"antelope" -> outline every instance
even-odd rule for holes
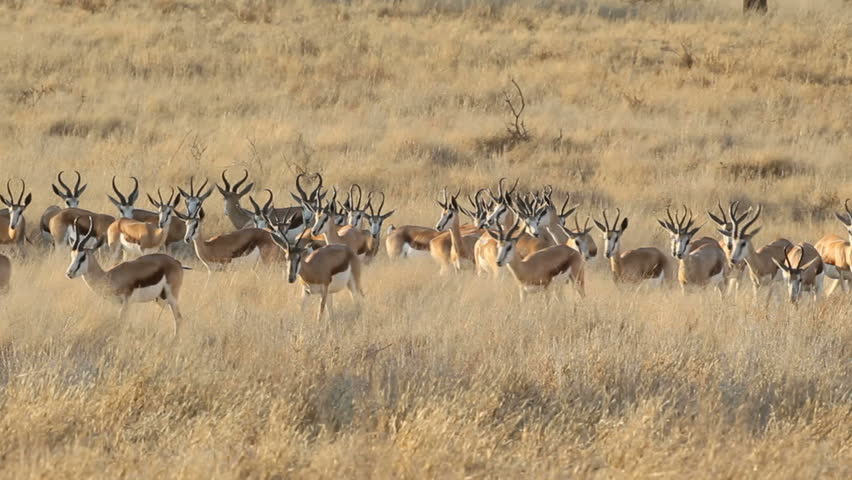
[[[115,217],[104,214],[98,214],[87,210],[76,208],[65,208],[60,211],[50,219],[49,226],[49,231],[51,235],[51,242],[55,245],[72,245],[77,243],[78,237],[77,236],[78,230],[74,228],[75,222],[79,222],[80,228],[87,229],[92,229],[93,236],[89,240],[96,239],[97,243],[93,241],[92,246],[86,245],[87,248],[92,248],[96,249],[107,240],[110,225],[115,221]]]
[[[480,229],[469,230],[463,235],[460,223],[460,214],[463,213],[474,220],[478,215],[469,211],[460,206],[457,201],[459,193],[449,198],[445,187],[444,192],[444,201],[437,204],[444,210],[435,229],[442,232],[431,240],[429,249],[432,256],[440,265],[442,274],[447,272],[450,265],[456,270],[460,270],[464,267],[474,265],[475,261],[474,253],[475,245],[482,234]]]
[[[315,174],[318,180],[318,182],[311,194],[308,194],[301,185],[301,178],[308,175],[304,173],[300,173],[296,178],[296,186],[299,197],[291,193],[291,196],[302,209],[301,214],[301,223],[305,229],[315,221],[315,211],[319,209],[321,202],[327,193],[322,191],[323,179],[320,173]],[[300,222],[295,218],[291,224],[291,229],[298,227]],[[283,211],[279,217],[283,219],[288,218],[288,214]]]
[[[750,213],[750,209],[740,215],[739,210],[739,201],[734,201],[729,206],[729,211],[726,213],[720,202],[717,203],[720,215],[718,216],[709,211],[707,213],[709,217],[719,228],[718,232],[727,231],[733,231],[733,225],[739,225]],[[734,265],[729,262],[728,269],[728,294],[732,289],[738,293],[745,271],[745,264]],[[733,241],[722,233],[722,237],[718,244],[722,247],[723,251],[727,251],[733,248]]]
[[[666,209],[667,219],[659,219],[658,222],[663,229],[670,233],[672,255],[678,262],[678,279],[683,292],[690,286],[698,286],[715,285],[722,293],[724,289],[728,261],[723,250],[715,240],[705,237],[693,242],[693,237],[700,231],[701,226],[693,228],[695,222],[691,212],[685,206],[682,218],[676,214],[673,219],[670,209]]]
[[[839,284],[844,292],[849,292],[848,282],[852,280],[852,245],[852,211],[849,206],[848,198],[844,205],[846,213],[835,213],[836,218],[843,224],[847,231],[850,240],[844,239],[834,234],[829,234],[823,237],[816,243],[815,247],[822,257],[826,276],[833,281],[825,294],[830,296]]]
[[[242,186],[248,178],[248,171],[244,168],[244,176],[235,183],[231,185],[226,176],[227,170],[223,170],[221,176],[224,187],[215,184],[216,188],[222,196],[224,201],[224,212],[236,229],[247,228],[264,228],[265,221],[262,215],[258,215],[256,208],[253,212],[243,208],[240,204],[241,199],[253,188],[254,183],[251,183],[244,187]],[[271,190],[266,190],[270,196],[270,202],[267,203],[271,209],[271,218],[285,218],[295,213],[300,211],[300,207],[271,208]]]
[[[189,193],[185,192],[181,187],[178,187],[180,195],[183,196],[185,203],[187,212],[186,217],[196,217],[204,201],[211,195],[213,190],[212,188],[203,193],[204,190],[208,183],[207,178],[197,191],[194,189],[194,177],[190,177]]]
[[[366,206],[362,207],[362,191],[360,185],[356,184],[351,184],[346,200],[343,204],[342,212],[346,212],[346,224],[359,229],[366,214]],[[358,198],[356,203],[354,193],[356,188],[358,193]]]
[[[150,211],[136,208],[135,204],[138,199],[139,193],[139,183],[137,177],[129,177],[134,181],[134,186],[130,193],[126,196],[119,190],[116,184],[116,178],[114,175],[112,181],[112,187],[116,197],[108,195],[108,199],[118,208],[120,217],[126,219],[130,219],[154,225],[160,225],[161,212]],[[166,245],[173,245],[183,241],[186,229],[184,222],[171,222],[168,230],[168,234],[165,240]],[[156,207],[156,204],[149,195],[149,199]],[[179,194],[177,198],[181,198]]]
[[[381,234],[383,222],[393,215],[395,210],[390,211],[383,214],[381,213],[385,203],[385,196],[383,192],[379,192],[382,199],[377,210],[372,205],[372,198],[373,192],[370,192],[365,210],[370,212],[364,215],[369,225],[370,239],[370,247],[367,256],[368,260],[374,258],[378,253],[381,242]]]
[[[173,317],[173,335],[177,338],[182,317],[177,304],[183,282],[184,270],[191,269],[168,255],[160,254],[145,255],[131,261],[121,263],[107,270],[103,270],[89,245],[94,238],[92,226],[96,223],[94,218],[88,218],[89,229],[86,233],[82,233],[82,223],[79,218],[74,221],[73,227],[76,232],[76,239],[71,249],[71,263],[65,273],[70,280],[81,276],[91,290],[121,304],[120,319],[124,321],[130,303],[144,303],[154,301],[161,305],[165,302],[169,307]]]
[[[298,278],[302,288],[302,311],[304,312],[310,295],[321,295],[321,300],[317,320],[321,319],[327,306],[329,314],[333,318],[332,303],[332,295],[347,287],[354,301],[356,295],[363,297],[361,286],[361,263],[357,254],[345,245],[327,245],[309,253],[302,246],[276,231],[272,236],[273,241],[283,250],[286,261],[286,268],[288,283],[295,283]]]
[[[557,245],[564,244],[578,251],[583,255],[584,261],[589,262],[597,256],[598,249],[590,232],[595,228],[588,225],[592,217],[587,216],[583,227],[581,228],[576,215],[574,220],[575,226],[573,230],[564,225],[565,219],[561,213],[558,217],[560,221],[555,225],[555,229],[549,226],[545,227]],[[557,231],[562,234],[556,234]]]
[[[199,259],[205,266],[209,273],[215,270],[220,271],[232,265],[239,264],[247,264],[256,265],[259,260],[268,265],[279,258],[278,248],[272,240],[271,232],[265,230],[254,228],[241,229],[205,240],[202,231],[202,224],[205,217],[204,209],[199,209],[197,216],[188,216],[176,211],[173,213],[186,222],[187,230],[184,240],[187,244],[192,244]]]
[[[488,191],[494,203],[493,209],[487,220],[488,226],[493,227],[498,223],[500,223],[507,228],[513,224],[514,220],[512,205],[513,207],[513,201],[512,196],[518,186],[519,180],[516,181],[512,188],[508,191],[504,191],[503,184],[507,179],[504,177],[498,181],[498,193],[496,197],[492,191]]]
[[[7,291],[10,285],[11,274],[12,272],[11,261],[7,256],[0,254],[0,293],[3,293]]]
[[[808,243],[801,243],[792,248],[785,246],[783,262],[778,262],[775,258],[771,259],[781,271],[788,287],[790,302],[795,304],[803,292],[812,292],[816,301],[822,290],[825,271],[821,256],[814,246]]]
[[[517,253],[522,259],[537,251],[554,245],[548,239],[541,235],[542,221],[547,214],[549,206],[545,203],[540,205],[537,202],[530,206],[525,199],[520,198],[516,200],[516,205],[508,210],[512,213],[516,223],[523,222],[524,227],[515,243]],[[494,277],[498,277],[500,269],[497,263],[499,248],[493,233],[486,232],[481,235],[474,247],[475,262],[479,274],[490,271]],[[570,215],[577,207],[572,207],[565,215]],[[502,226],[501,222],[497,221],[496,225]]]
[[[47,208],[40,218],[40,230],[42,234],[42,238],[48,243],[53,244],[54,238],[50,230],[50,222],[53,217],[60,212],[63,208],[67,209],[79,207],[80,198],[86,189],[87,184],[81,186],[81,176],[79,172],[75,170],[76,177],[77,177],[75,185],[73,189],[68,187],[64,182],[62,178],[64,171],[60,171],[57,177],[57,181],[64,191],[62,191],[54,184],[51,185],[54,193],[63,200],[63,207],[53,205]]]
[[[11,179],[7,181],[7,187],[8,199],[0,193],[0,200],[6,206],[7,210],[0,215],[0,244],[14,244],[21,246],[26,239],[26,221],[23,215],[24,211],[28,207],[32,200],[32,193],[27,194],[25,199],[26,187],[25,181],[21,179],[21,191],[16,201],[11,189]]]
[[[159,201],[155,200],[148,194],[149,201],[158,209],[158,221],[157,225],[128,218],[119,218],[108,227],[108,243],[110,248],[115,250],[116,254],[123,250],[126,254],[143,255],[157,251],[166,244],[175,210],[180,200],[180,192],[175,196],[173,187],[170,195],[165,202],[159,189],[158,194]]]
[[[660,285],[665,281],[674,281],[672,264],[661,251],[654,247],[641,248],[624,252],[620,251],[622,235],[628,226],[628,220],[626,216],[619,226],[619,219],[621,215],[620,209],[616,209],[617,214],[614,222],[610,225],[605,209],[602,211],[604,223],[594,220],[595,225],[603,235],[605,253],[605,257],[609,259],[613,277],[616,282],[640,283],[647,280]]]
[[[335,190],[332,198],[324,208],[320,209],[315,219],[315,222],[311,230],[311,235],[323,237],[327,245],[343,244],[347,246],[361,258],[365,257],[370,249],[369,241],[370,235],[357,228],[350,226],[339,227],[335,221],[338,213],[336,201],[337,192]]]
[[[526,293],[544,290],[554,283],[572,282],[581,297],[585,296],[585,286],[584,261],[582,255],[575,250],[565,245],[556,245],[539,250],[522,259],[518,252],[517,243],[519,236],[513,236],[519,225],[517,221],[508,232],[504,231],[502,225],[497,224],[497,236],[493,237],[498,246],[498,251],[496,263],[498,267],[507,266],[518,283],[521,300],[525,299]],[[490,230],[485,230],[484,235],[494,236]]]
[[[778,239],[758,250],[754,249],[752,239],[762,228],[760,226],[750,231],[749,230],[759,217],[763,207],[759,205],[754,215],[742,227],[739,223],[748,217],[732,218],[732,222],[724,229],[718,230],[727,239],[725,251],[730,263],[734,265],[745,263],[749,271],[749,276],[753,284],[755,296],[761,286],[770,286],[777,277],[778,269],[776,263],[784,262],[785,254],[785,248],[791,247],[792,243],[785,239]],[[771,289],[767,295],[771,296]]]
[[[250,194],[249,199],[253,209],[249,214],[251,218],[250,222],[245,225],[245,227],[254,228],[266,229],[270,227],[272,218],[279,218],[273,213],[273,195],[270,189],[264,189],[268,194],[268,199],[262,208]],[[274,217],[270,216],[275,215]]]

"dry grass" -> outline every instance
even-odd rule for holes
[[[702,210],[731,197],[766,204],[761,242],[778,235],[814,242],[826,232],[843,233],[831,215],[851,195],[848,156],[852,150],[850,12],[840,1],[777,0],[770,16],[742,18],[739,1],[456,2],[447,0],[388,2],[62,0],[0,3],[0,140],[2,176],[24,176],[37,197],[28,214],[31,224],[53,199],[48,187],[57,169],[80,169],[90,184],[83,206],[112,212],[105,196],[111,175],[138,175],[146,188],[182,183],[191,173],[215,176],[227,165],[248,167],[260,188],[289,189],[296,170],[321,169],[330,181],[387,190],[395,223],[434,223],[433,194],[443,184],[472,189],[514,175],[528,188],[551,182],[560,194],[571,190],[586,210],[620,205],[632,218],[626,246],[665,243],[652,219],[671,201]],[[178,344],[169,343],[168,318],[152,306],[137,306],[128,324],[117,324],[114,307],[62,276],[67,258],[33,252],[15,263],[15,286],[0,302],[0,471],[4,477],[317,477],[686,478],[848,478],[852,473],[852,332],[849,297],[840,296],[795,310],[779,303],[767,307],[707,294],[617,291],[600,263],[591,265],[589,299],[541,297],[521,306],[509,281],[493,284],[466,276],[436,279],[429,261],[395,265],[382,261],[367,270],[365,303],[338,298],[339,319],[319,322],[298,313],[297,293],[277,271],[216,276],[205,291],[203,273],[190,272],[182,302],[189,324]],[[512,77],[523,87],[530,141],[508,141],[504,96]],[[210,210],[220,231],[226,227],[215,197]],[[193,142],[208,149],[199,159],[189,153]]]

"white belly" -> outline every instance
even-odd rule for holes
[[[716,285],[725,281],[724,271],[720,271],[719,273],[713,276],[712,276],[708,279],[708,283],[711,285]]]
[[[346,288],[351,278],[351,267],[347,267],[347,269],[332,276],[328,289],[329,294],[336,293]],[[307,294],[317,295],[322,293],[323,285],[321,284],[305,284],[305,290]]]
[[[231,263],[234,265],[254,265],[259,260],[260,256],[260,248],[255,248],[247,254],[241,257],[234,258]]]
[[[128,252],[140,256],[144,254],[144,252],[141,246],[135,243],[128,241],[125,235],[121,233],[120,238],[120,242],[123,249]]]
[[[418,250],[412,247],[407,243],[403,245],[403,256],[408,258],[425,257],[431,256],[430,250]]]
[[[665,278],[665,274],[666,273],[662,272],[656,277],[645,280],[648,284],[654,287],[659,287],[662,285]]]
[[[159,282],[151,286],[138,288],[133,291],[129,299],[130,303],[140,303],[149,302],[161,299],[160,295],[163,293],[164,288],[166,288],[166,278],[164,275]]]

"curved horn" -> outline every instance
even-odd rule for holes
[[[74,188],[74,195],[78,195],[80,190],[81,179],[81,175],[78,170],[77,172],[75,169],[76,178],[76,182]]]
[[[255,215],[259,216],[263,213],[260,207],[256,202],[253,197],[253,196],[249,195],[249,200],[254,210]]]
[[[116,182],[116,176],[112,176],[112,187],[115,193],[120,201],[121,204],[125,205],[128,203],[127,200],[117,187]]]
[[[237,191],[248,178],[249,174],[247,170],[247,169],[244,168],[244,174],[242,178],[236,183],[233,185],[232,190],[235,194]],[[204,186],[199,190],[203,190]],[[207,182],[205,180],[205,187]]]
[[[306,201],[308,200],[308,196],[301,185],[301,178],[306,175],[303,173],[299,173],[296,178],[296,188],[302,199]]]
[[[603,209],[602,212],[605,224],[604,222],[604,224],[607,230],[611,230],[608,219],[606,209]]]
[[[14,197],[11,190],[11,178],[7,180],[7,183],[8,201],[14,203]],[[5,201],[5,199],[3,203],[7,203]]]
[[[849,215],[852,220],[852,211],[849,206],[850,199],[846,199],[844,205],[846,211]]]
[[[65,189],[67,196],[73,196],[73,192],[71,190],[64,182],[62,178],[64,171],[60,171],[57,176],[57,180],[60,186]]]
[[[617,215],[613,225],[613,228],[618,228],[618,223],[621,216],[621,212],[619,207],[618,209],[617,207],[616,212]]]
[[[362,194],[362,190],[359,184],[353,183],[350,187],[349,191],[350,199],[350,206],[353,210],[357,210],[361,208],[362,200],[363,199]],[[356,188],[358,192],[358,199],[356,204],[355,200],[354,192]]]
[[[17,205],[22,205],[23,198],[25,194],[26,190],[26,186],[24,178],[20,178],[21,184],[21,193],[17,202],[19,204]]]
[[[266,189],[264,190],[268,193],[269,197],[262,210],[263,211],[265,212],[269,210],[272,205],[273,201],[273,194],[271,190],[270,189]]]
[[[226,175],[227,169],[226,169],[222,171],[221,176],[224,186],[224,190],[230,192],[231,190],[231,186],[229,182],[226,177]]]
[[[757,211],[751,219],[744,225],[740,231],[741,235],[747,235],[748,230],[756,221],[760,217],[762,210],[762,205],[758,205]]]

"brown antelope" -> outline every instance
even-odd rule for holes
[[[51,185],[54,193],[63,200],[62,207],[54,205],[48,207],[42,215],[40,221],[40,229],[43,239],[50,244],[54,244],[54,238],[51,233],[50,226],[50,220],[63,209],[79,208],[80,198],[86,189],[87,184],[81,186],[81,176],[79,172],[75,170],[76,178],[76,182],[73,189],[68,187],[64,182],[62,178],[64,171],[60,171],[56,178],[63,191],[54,184]]]
[[[330,245],[324,246],[309,253],[304,246],[288,240],[286,236],[277,231],[271,235],[275,243],[283,250],[287,265],[286,269],[288,282],[293,284],[298,279],[302,287],[302,309],[304,313],[309,295],[321,295],[321,300],[317,320],[321,319],[326,307],[329,311],[329,315],[333,318],[332,303],[332,296],[346,287],[354,300],[356,295],[363,296],[361,285],[361,263],[357,254],[345,245]]]
[[[236,229],[247,228],[264,228],[265,219],[257,214],[257,207],[254,212],[243,208],[240,204],[241,199],[253,189],[254,183],[250,183],[246,187],[241,187],[249,177],[248,171],[244,169],[243,177],[231,186],[226,176],[227,170],[223,170],[221,176],[223,183],[223,188],[216,184],[217,189],[224,199],[224,212]],[[270,218],[272,220],[287,218],[295,214],[300,214],[302,209],[297,207],[271,208],[271,201],[271,191],[267,190],[270,196],[270,200],[267,204],[271,209]],[[302,189],[299,185],[299,177],[297,177],[297,188]],[[296,221],[297,227],[300,222]]]
[[[370,241],[370,248],[367,257],[371,259],[377,256],[381,242],[381,234],[383,223],[387,219],[394,214],[395,210],[390,211],[383,214],[381,213],[385,203],[385,196],[383,192],[378,193],[382,199],[378,209],[375,209],[372,204],[372,198],[373,192],[370,192],[367,204],[365,208],[368,212],[365,217],[369,225]]]
[[[176,338],[180,329],[181,316],[178,306],[178,301],[183,281],[183,270],[190,269],[170,256],[162,254],[145,255],[134,260],[121,263],[108,270],[103,270],[89,245],[95,240],[91,225],[95,225],[95,219],[89,218],[87,222],[90,226],[84,235],[82,228],[82,219],[77,218],[72,226],[76,231],[76,239],[71,249],[71,262],[66,273],[69,280],[83,275],[84,280],[91,290],[121,304],[120,316],[123,321],[130,303],[142,303],[154,301],[168,305],[173,316],[173,333]]]
[[[472,229],[468,228],[464,234],[461,227],[460,217],[462,213],[475,220],[478,213],[473,213],[460,206],[457,201],[459,193],[451,197],[447,197],[447,192],[445,187],[444,192],[444,202],[437,202],[443,209],[442,215],[438,222],[436,229],[442,233],[433,238],[430,242],[430,253],[440,266],[442,274],[447,272],[451,267],[457,270],[468,267],[472,267],[475,263],[474,251],[475,246],[483,231],[477,228]]]
[[[78,230],[73,227],[77,221],[81,229],[92,229],[93,234],[89,239],[92,245],[85,245],[86,248],[95,248],[106,242],[110,225],[115,221],[115,217],[104,214],[98,214],[87,210],[76,208],[64,208],[50,219],[49,228],[52,245],[72,245],[76,243]]]
[[[311,234],[316,237],[322,237],[325,241],[327,245],[335,245],[339,244],[346,245],[361,258],[367,255],[370,248],[369,240],[370,235],[357,228],[350,226],[339,227],[337,221],[341,220],[338,214],[338,208],[336,200],[337,193],[335,189],[332,198],[325,207],[321,209],[316,214],[315,222],[311,230]]]
[[[823,237],[816,243],[815,247],[822,257],[826,277],[833,280],[825,294],[830,296],[839,284],[844,292],[849,292],[849,283],[852,279],[852,241],[852,211],[849,206],[848,198],[844,205],[846,213],[835,213],[836,218],[843,224],[847,231],[849,239],[845,240],[836,234],[829,234]]]
[[[561,213],[558,217],[561,220],[556,224],[554,229],[552,226],[545,227],[557,245],[564,244],[578,251],[583,255],[584,261],[589,262],[597,256],[598,251],[597,246],[591,234],[593,227],[589,226],[591,217],[587,216],[583,227],[581,228],[578,220],[575,215],[575,225],[574,229],[568,228],[564,223],[566,219]]]
[[[756,296],[760,287],[771,286],[778,275],[777,263],[783,262],[785,257],[785,248],[791,247],[792,243],[785,239],[779,239],[757,250],[753,246],[753,237],[762,229],[759,227],[749,230],[759,217],[763,207],[759,205],[754,215],[743,225],[739,224],[748,216],[733,219],[727,228],[719,230],[726,239],[726,254],[730,263],[736,265],[746,263]],[[771,287],[767,295],[772,296]]]
[[[717,204],[719,211],[719,217],[709,210],[707,213],[709,217],[718,227],[718,231],[722,234],[722,238],[717,242],[725,252],[730,251],[733,247],[733,240],[729,237],[724,235],[723,231],[733,231],[733,225],[739,225],[751,213],[750,209],[740,214],[738,200],[730,203],[727,214],[719,201]],[[740,285],[742,284],[746,268],[744,263],[737,265],[732,264],[728,261],[728,293],[735,292],[739,292]]]
[[[723,250],[715,240],[705,237],[693,242],[693,238],[702,227],[694,227],[695,222],[691,212],[685,206],[682,218],[676,214],[673,219],[670,209],[666,208],[667,220],[659,218],[658,222],[663,229],[670,233],[672,255],[678,262],[678,279],[683,291],[692,286],[699,286],[714,285],[723,293],[724,289],[728,262]]]
[[[202,226],[205,214],[203,209],[199,209],[198,215],[190,217],[176,211],[173,213],[186,222],[187,228],[185,243],[193,245],[197,256],[209,272],[223,270],[234,265],[243,264],[256,265],[259,260],[268,265],[279,258],[279,250],[273,241],[270,231],[254,228],[241,229],[205,240],[202,230]]]
[[[544,290],[554,283],[560,284],[571,281],[582,298],[585,294],[585,286],[584,261],[581,254],[575,250],[565,245],[556,245],[539,250],[523,258],[519,255],[517,247],[518,236],[513,236],[520,223],[516,222],[514,226],[506,233],[501,225],[497,223],[497,234],[494,238],[498,246],[498,253],[496,263],[498,267],[507,266],[519,285],[521,300],[523,301],[526,293]],[[485,235],[493,236],[492,231],[486,230]]]
[[[547,203],[536,202],[531,205],[524,198],[518,198],[509,210],[513,214],[503,218],[516,218],[515,223],[523,222],[523,230],[515,241],[516,254],[523,258],[537,251],[554,245],[550,239],[542,235],[542,221],[548,213],[548,207]],[[495,240],[493,233],[483,233],[474,246],[474,254],[478,273],[490,271],[494,277],[498,276],[500,271],[497,261],[499,250],[498,244]],[[566,216],[571,214],[577,207],[572,207]],[[499,220],[496,224],[502,226]]]
[[[202,205],[211,194],[213,190],[212,188],[204,192],[204,190],[208,183],[207,178],[197,191],[194,189],[194,176],[190,177],[189,193],[185,192],[181,187],[178,187],[179,193],[184,199],[187,212],[186,217],[196,217]]]
[[[134,186],[131,192],[126,196],[119,190],[116,184],[116,177],[114,176],[112,180],[112,187],[116,197],[108,195],[108,199],[119,209],[120,218],[130,219],[154,225],[160,225],[161,212],[150,211],[136,208],[135,204],[138,199],[139,193],[139,183],[137,177],[129,177],[134,181]],[[184,222],[172,221],[168,229],[168,233],[165,243],[167,246],[182,243],[186,231]],[[153,201],[149,195],[149,200]]]
[[[366,204],[362,209],[362,190],[359,184],[351,184],[347,197],[347,198],[343,204],[342,212],[346,213],[346,224],[353,227],[360,228],[362,222],[366,215]],[[357,190],[358,195],[356,202],[354,192]]]
[[[121,251],[137,256],[157,252],[166,244],[175,210],[180,200],[180,192],[175,196],[173,187],[170,195],[165,202],[159,189],[158,194],[159,201],[155,200],[148,194],[149,201],[158,209],[158,223],[154,225],[149,223],[128,218],[119,218],[108,227],[108,245],[117,254]]]
[[[9,289],[12,271],[11,261],[7,256],[0,254],[0,293],[3,293]]]
[[[246,228],[254,228],[267,229],[278,217],[273,208],[273,194],[270,189],[265,189],[268,195],[268,199],[262,208],[250,194],[249,199],[253,210],[248,212],[251,218],[250,222],[245,225]]]
[[[624,252],[620,251],[623,234],[628,226],[628,220],[626,216],[619,225],[618,221],[621,215],[620,209],[617,209],[617,215],[611,226],[607,217],[606,210],[602,211],[604,223],[594,220],[595,225],[603,234],[605,257],[610,260],[610,266],[615,282],[641,283],[647,280],[659,285],[666,281],[674,281],[673,266],[666,256],[659,249],[652,247],[641,248]]]
[[[7,187],[8,199],[0,193],[0,200],[6,206],[7,210],[0,213],[0,244],[14,244],[21,246],[26,239],[26,221],[23,214],[25,210],[32,201],[32,193],[27,194],[25,199],[26,187],[24,180],[21,180],[21,191],[16,201],[11,189],[11,179],[7,181]]]
[[[785,254],[783,262],[779,262],[773,258],[772,260],[781,271],[788,287],[789,298],[791,303],[796,303],[800,297],[802,292],[812,292],[815,301],[822,291],[825,272],[821,256],[814,246],[808,243],[801,243],[792,248],[785,247]]]

